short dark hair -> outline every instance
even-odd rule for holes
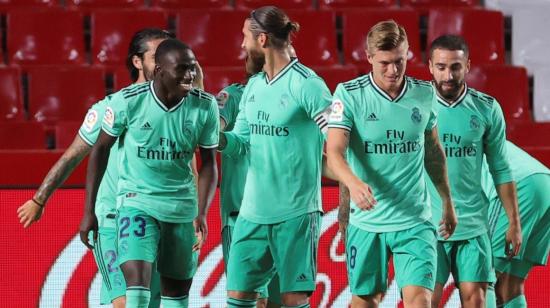
[[[291,44],[291,34],[299,31],[300,25],[296,22],[291,20],[283,10],[275,6],[264,6],[252,11],[249,18],[250,22],[250,30],[253,34],[256,37],[262,33],[266,33],[273,47],[277,49],[282,49]]]
[[[157,48],[155,55],[155,61],[157,65],[162,62],[163,57],[170,52],[175,51],[183,53],[184,51],[189,50],[190,50],[190,47],[178,39],[172,38],[162,41]]]
[[[139,70],[134,66],[133,61],[133,57],[136,56],[143,60],[143,56],[148,50],[147,43],[152,40],[174,38],[174,34],[162,29],[154,28],[145,28],[135,33],[132,38],[130,43],[126,60],[126,66],[130,75],[132,82],[134,82],[138,79],[139,75]]]
[[[431,43],[430,52],[430,58],[432,57],[435,49],[441,49],[453,51],[463,51],[467,59],[469,55],[469,48],[466,42],[462,36],[456,35],[447,34],[438,37]]]

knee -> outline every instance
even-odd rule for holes
[[[462,304],[466,307],[484,307],[486,299],[484,290],[477,290],[473,292],[469,292],[468,294],[464,294],[463,299],[464,304]]]
[[[403,298],[404,306],[408,308],[411,307],[417,308],[432,307],[431,301],[432,293],[427,290],[424,291],[415,293]]]
[[[284,306],[298,306],[306,304],[309,301],[308,294],[303,292],[287,292],[282,294],[281,299],[283,307]]]
[[[374,295],[363,295],[355,296],[355,294],[352,298],[352,305],[350,305],[354,308],[358,308],[362,307],[373,308],[378,307],[381,301],[382,295],[380,294],[376,294]]]
[[[231,298],[243,300],[254,300],[258,298],[258,294],[254,292],[233,291],[228,291],[227,294],[228,297]]]

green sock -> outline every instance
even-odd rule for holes
[[[149,303],[151,294],[149,289],[144,287],[138,286],[131,287],[127,287],[126,292],[126,308],[148,308]]]
[[[187,308],[189,303],[189,297],[190,296],[186,295],[185,296],[175,297],[161,296],[161,303],[164,308]]]
[[[495,287],[491,284],[490,284],[486,292],[486,308],[497,308],[496,298],[496,294],[494,288]]]
[[[283,306],[280,308],[310,308],[310,306],[309,302],[298,306]]]
[[[523,295],[518,296],[507,302],[502,306],[505,308],[527,308],[527,304],[526,300],[525,295],[521,294]]]
[[[246,308],[250,307],[251,308],[256,307],[257,300],[255,298],[254,300],[240,299],[228,298],[227,301],[227,308],[241,308],[246,307]]]

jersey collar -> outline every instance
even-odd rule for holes
[[[271,81],[269,80],[268,79],[267,73],[264,72],[265,80],[268,85],[271,85],[283,76],[294,64],[298,62],[298,60],[297,58],[293,58],[284,68],[275,75]]]
[[[442,97],[440,95],[434,83],[432,81],[432,86],[434,87],[434,91],[436,92],[437,99],[439,103],[447,107],[454,108],[460,104],[464,99],[468,90],[468,87],[466,83],[464,83],[464,87],[463,91],[456,100],[452,101],[448,101]]]
[[[402,89],[399,95],[394,99],[377,85],[372,74],[372,72],[369,73],[369,78],[371,81],[371,83],[376,91],[377,92],[382,96],[388,100],[392,102],[396,102],[400,100],[404,95],[407,90],[408,86],[408,81],[406,76],[403,77],[403,80],[404,84]]]
[[[155,93],[153,85],[153,81],[150,81],[149,84],[150,89],[156,103],[158,104],[160,108],[167,112],[171,112],[175,110],[181,105],[182,105],[185,100],[187,96],[184,96],[176,105],[169,109],[165,106]]]

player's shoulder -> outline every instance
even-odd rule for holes
[[[215,96],[202,90],[197,88],[193,88],[188,94],[190,98],[191,98],[198,102],[198,104],[202,107],[210,108],[215,106],[217,109],[217,102]]]
[[[497,102],[495,98],[487,94],[477,90],[473,88],[468,87],[467,90],[467,95],[468,95],[475,100],[488,105],[492,107]]]
[[[345,82],[339,83],[338,88],[342,89],[350,93],[357,92],[355,91],[360,91],[363,89],[371,86],[372,82],[370,78],[370,75],[366,74]]]
[[[297,59],[293,59],[294,63],[291,63],[291,71],[293,72],[296,77],[303,79],[308,79],[318,77],[318,76],[313,70],[299,62]]]
[[[230,95],[240,94],[244,91],[245,85],[244,85],[240,83],[234,83],[229,85],[224,88],[219,92],[225,92]]]
[[[430,88],[428,89],[433,90],[433,86],[431,82],[426,80],[424,80],[409,76],[406,76],[406,81],[411,85],[415,87],[426,88]]]
[[[125,99],[129,99],[140,96],[146,93],[150,90],[150,82],[145,82],[141,83],[136,83],[122,89],[116,93],[114,94],[118,94]]]

